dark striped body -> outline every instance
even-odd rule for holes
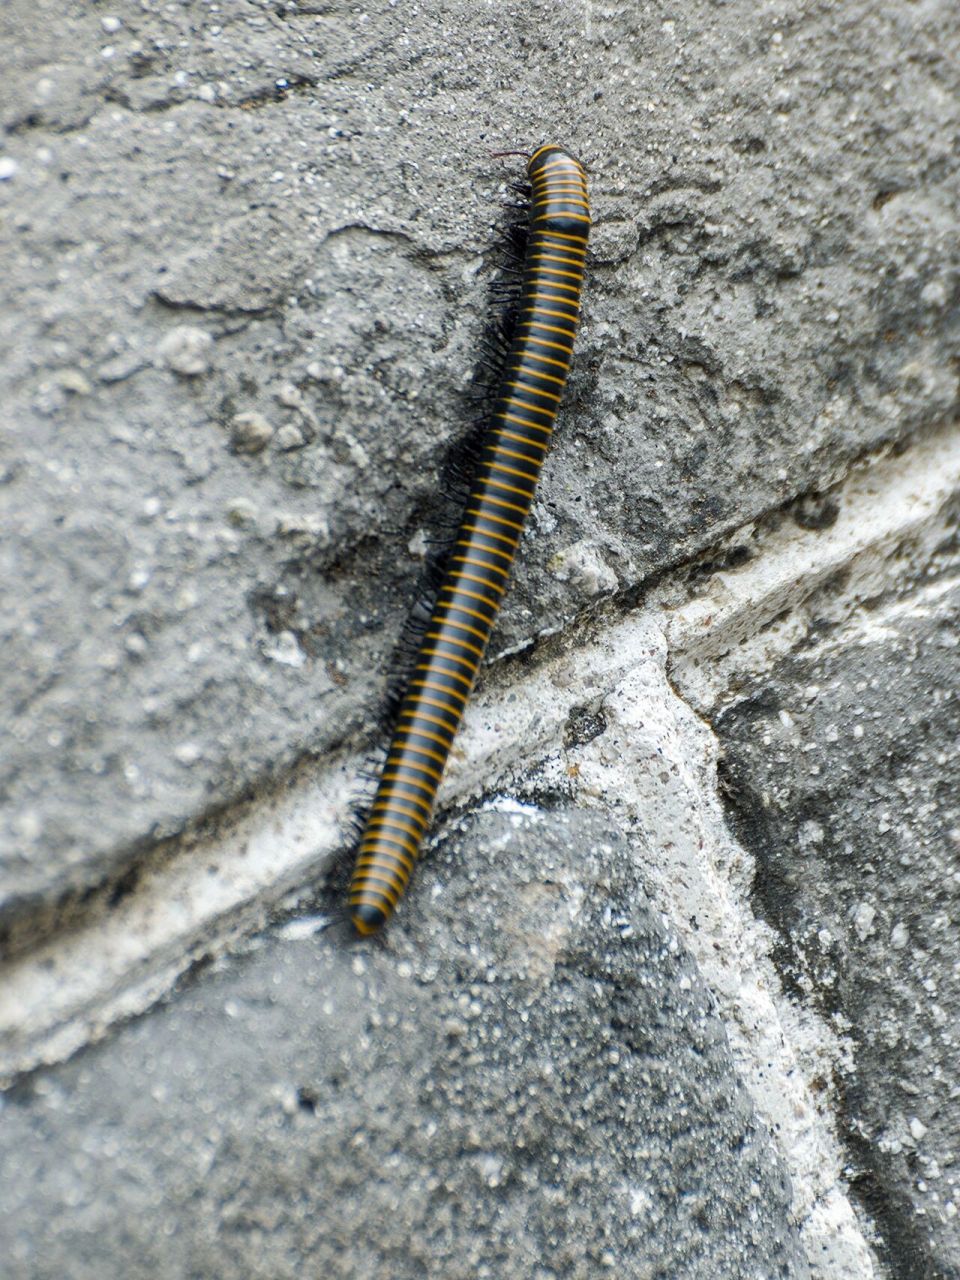
[[[527,169],[533,190],[518,323],[460,528],[414,668],[403,697],[381,778],[361,838],[349,895],[350,916],[359,933],[373,933],[390,917],[407,883],[432,816],[438,785],[498,612],[550,439],[570,364],[579,311],[590,217],[585,170],[559,147],[544,146],[532,155]]]

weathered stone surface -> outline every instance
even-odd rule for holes
[[[730,809],[738,833],[757,858],[756,906],[780,932],[779,961],[788,986],[801,998],[816,1001],[849,1034],[854,1047],[852,1073],[840,1081],[842,1126],[851,1149],[855,1184],[885,1239],[893,1276],[951,1280],[960,1275],[960,1092],[957,1069],[960,998],[957,963],[957,927],[960,916],[960,798],[956,784],[960,730],[960,671],[957,664],[960,612],[956,548],[947,548],[925,583],[863,615],[847,629],[814,636],[716,723],[726,750]]]
[[[721,1022],[679,938],[647,907],[632,847],[604,821],[561,810],[548,814],[508,802],[498,811],[482,811],[436,851],[383,943],[365,947],[330,937],[268,939],[79,1060],[24,1087],[4,1111],[3,1219],[0,1232],[6,1275],[15,1278],[215,1275],[221,1277],[443,1277],[684,1277],[688,1280],[766,1280],[807,1275],[788,1216],[789,1189],[733,1069]]]
[[[597,597],[698,552],[724,530],[836,476],[853,455],[936,422],[955,401],[957,171],[950,152],[957,123],[960,20],[941,6],[857,3],[809,9],[687,0],[666,14],[624,6],[380,6],[362,18],[352,6],[262,3],[101,8],[12,0],[3,14],[0,344],[4,351],[2,564],[4,753],[0,913],[11,914],[123,872],[140,846],[307,753],[327,751],[366,718],[418,572],[444,448],[472,414],[466,390],[482,328],[501,178],[516,171],[487,152],[555,136],[582,153],[592,173],[597,219],[585,320],[570,397],[495,648],[558,626]],[[233,420],[259,412],[276,428],[271,445],[252,457],[230,447]],[[181,372],[169,363],[171,333],[185,325],[213,339]]]

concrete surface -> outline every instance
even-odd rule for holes
[[[4,1133],[2,1253],[10,1280],[157,1276],[407,1278],[629,1276],[756,1280],[809,1275],[788,1216],[789,1190],[778,1158],[733,1068],[722,1023],[679,937],[646,902],[637,853],[607,821],[562,810],[547,813],[510,802],[478,814],[442,845],[421,886],[419,909],[407,911],[383,944],[347,946],[329,936],[261,939],[251,954],[183,991],[172,1005],[12,1096],[0,1118]]]
[[[840,1119],[853,1159],[854,1183],[886,1239],[895,1275],[951,1278],[960,1275],[960,1093],[957,1039],[960,1000],[956,927],[960,914],[960,796],[957,779],[960,738],[960,675],[957,664],[960,612],[960,558],[955,545],[945,547],[920,585],[877,606],[844,629],[825,628],[772,669],[757,689],[719,716],[717,727],[725,752],[725,788],[736,829],[757,860],[755,907],[776,928],[778,965],[792,991],[822,1008],[852,1038],[854,1062],[842,1078]]]
[[[148,843],[354,735],[379,700],[380,676],[419,572],[423,530],[435,515],[436,472],[448,440],[462,431],[494,254],[501,182],[516,170],[488,152],[556,136],[582,153],[592,173],[597,219],[586,314],[569,402],[495,648],[506,649],[563,625],[599,594],[628,590],[757,515],[837,478],[852,457],[934,425],[956,402],[957,175],[950,142],[957,123],[958,22],[942,4],[746,5],[688,1],[668,14],[624,6],[386,6],[361,16],[344,4],[24,5],[18,0],[3,12],[2,344],[4,351],[4,621],[6,734],[0,916],[22,939],[52,928],[96,885],[121,883]],[[255,413],[273,432],[251,453],[244,423]]]
[[[956,602],[960,429],[957,411],[960,14],[943,0],[797,5],[693,0],[662,6],[291,3],[12,3],[0,11],[0,595],[0,1082],[4,1256],[21,1276],[481,1275],[953,1280],[960,1275],[956,1217]],[[521,163],[490,156],[549,136],[580,152],[592,175],[596,219],[586,309],[570,393],[492,653],[444,789],[439,834],[387,939],[363,948],[320,928],[332,897],[318,885],[344,855],[347,804],[395,640],[444,508],[437,484],[446,451],[476,412],[469,386],[500,262],[500,202]]]

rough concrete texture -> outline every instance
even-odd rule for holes
[[[181,994],[173,1004],[13,1096],[3,1114],[4,1143],[2,1251],[10,1280],[157,1276],[288,1277],[494,1278],[623,1277],[758,1280],[808,1275],[788,1213],[790,1188],[732,1064],[721,1020],[675,932],[645,900],[637,850],[605,820],[560,809],[549,813],[508,801],[476,815],[437,849],[419,884],[419,909],[405,911],[382,944],[349,946],[330,935],[294,940],[311,926],[295,924]]]
[[[674,925],[716,1001],[737,1070],[780,1149],[792,1182],[792,1209],[814,1280],[870,1280],[877,1275],[869,1222],[858,1221],[844,1181],[845,1156],[836,1140],[833,1117],[821,1101],[824,1080],[843,1068],[847,1056],[843,1039],[811,1010],[785,1001],[771,956],[773,937],[750,906],[753,860],[728,832],[717,790],[717,740],[672,688],[666,673],[667,646],[657,622],[638,618],[608,630],[599,641],[632,656],[628,671],[607,678],[603,695],[569,714],[563,744],[523,779],[524,793],[545,801],[561,797],[601,811],[622,825],[643,852],[645,885],[654,903]],[[576,659],[589,669],[592,648],[583,645]],[[552,674],[561,683],[562,669]]]
[[[955,545],[943,549],[923,583],[859,616],[845,628],[821,628],[715,721],[726,752],[726,788],[733,825],[756,859],[755,907],[778,931],[777,964],[796,997],[816,1005],[851,1037],[853,1062],[838,1080],[841,1126],[851,1153],[851,1179],[884,1238],[891,1274],[903,1280],[954,1280],[960,1273],[960,1085],[957,1068],[960,1015],[956,927],[960,914],[960,809],[956,772],[960,739],[960,674],[957,663],[960,614],[960,566]]]
[[[488,151],[558,138],[582,154],[592,173],[597,218],[585,319],[567,407],[495,648],[509,649],[711,544],[722,532],[838,476],[853,456],[927,428],[956,404],[957,133],[960,19],[945,3],[752,4],[691,0],[675,5],[373,5],[260,2],[93,5],[12,0],[0,14],[2,154],[0,158],[0,341],[3,351],[3,707],[11,709],[1,775],[0,910],[6,923],[128,872],[148,842],[357,731],[379,698],[380,676],[416,580],[444,449],[472,415],[467,394],[495,263],[497,201],[517,162],[492,161]]]

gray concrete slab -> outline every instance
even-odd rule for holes
[[[839,1122],[851,1152],[852,1184],[883,1234],[893,1276],[951,1280],[960,1274],[960,1108],[957,1079],[957,1028],[960,1011],[957,960],[960,812],[957,790],[960,675],[956,660],[960,611],[956,545],[945,545],[925,580],[896,598],[879,601],[844,628],[826,628],[777,664],[742,701],[715,720],[726,754],[726,792],[734,828],[758,861],[754,905],[778,931],[777,960],[789,991],[820,1008],[852,1042],[852,1065],[834,1081],[840,1105]]]
[[[438,462],[471,416],[466,391],[481,334],[502,178],[515,170],[488,153],[554,136],[581,152],[592,173],[597,217],[585,320],[568,404],[495,648],[509,648],[708,546],[725,530],[837,476],[853,456],[936,423],[955,402],[957,176],[950,149],[957,122],[958,20],[940,5],[856,4],[810,10],[689,0],[665,15],[588,5],[387,7],[359,16],[351,5],[105,6],[12,2],[4,10],[0,180],[3,376],[3,623],[0,917],[6,924],[126,874],[149,843],[356,733],[378,701],[383,669],[421,567],[422,533],[435,515]]]
[[[738,1077],[714,1003],[676,934],[646,902],[635,849],[601,818],[502,802],[446,834],[382,942],[350,945],[327,934],[296,939],[310,924],[289,925],[242,957],[225,960],[161,1008],[60,1069],[31,1076],[3,1107],[0,1246],[10,1280],[200,1277],[390,1276],[392,1280],[625,1276],[755,1280],[808,1275],[788,1213],[789,1185]]]

